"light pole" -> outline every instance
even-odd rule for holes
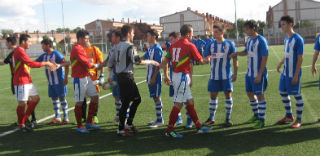
[[[234,0],[235,12],[235,20],[236,34],[236,40],[238,44],[239,42],[239,34],[237,20],[237,13],[236,0]]]
[[[63,30],[64,45],[65,55],[67,56],[68,55],[68,51],[66,46],[68,46],[67,42],[66,44],[66,40],[65,37],[66,39],[65,27],[64,18],[64,14],[63,1],[61,0],[61,6],[62,12],[62,16]]]

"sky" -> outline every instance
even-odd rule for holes
[[[12,29],[17,32],[26,30],[33,31],[37,30],[44,31],[50,31],[63,26],[61,1],[63,2],[64,22],[66,27],[71,28],[82,27],[86,24],[98,19],[110,19],[114,18],[117,22],[124,18],[126,22],[129,17],[130,21],[141,20],[150,24],[159,24],[159,17],[185,10],[189,7],[193,10],[197,10],[201,13],[209,13],[227,20],[233,22],[235,18],[235,13],[234,0],[0,0],[0,29]],[[236,0],[237,6],[237,18],[252,19],[265,21],[266,17],[266,13],[269,7],[278,4],[281,0]]]

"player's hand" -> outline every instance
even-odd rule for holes
[[[317,73],[317,68],[314,66],[312,66],[312,74],[314,77]]]
[[[167,86],[168,84],[168,87],[171,83],[171,81],[169,77],[165,77],[164,80]]]
[[[279,72],[281,72],[280,69],[282,65],[282,63],[279,63],[277,67],[277,72],[281,73]]]
[[[66,75],[63,81],[63,84],[66,85],[68,84],[68,76]]]
[[[105,61],[103,61],[101,65],[102,67],[106,67],[108,62],[106,59]]]
[[[58,65],[57,67],[57,65],[50,62],[46,62],[45,65],[48,66],[50,71],[54,71],[57,70]]]
[[[152,65],[158,67],[161,65],[156,61],[152,61]]]
[[[232,76],[232,82],[235,82],[237,80],[237,76],[238,75],[234,74]]]
[[[155,79],[151,79],[150,82],[150,86],[154,86],[156,84],[156,80]]]
[[[257,84],[261,82],[261,75],[257,75],[257,76],[254,81],[255,84]]]
[[[108,83],[111,84],[112,82],[112,78],[110,77],[108,77]]]
[[[292,80],[291,84],[294,85],[296,85],[298,82],[298,77],[296,76],[295,75],[292,79]]]
[[[232,58],[237,57],[238,53],[239,52],[236,52],[231,54],[230,53],[229,58]]]

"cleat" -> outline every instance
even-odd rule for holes
[[[183,135],[179,134],[174,131],[170,131],[172,132],[166,132],[165,135],[169,137],[176,138],[183,138]]]
[[[83,126],[80,127],[75,130],[78,132],[87,134],[91,132],[88,130]]]
[[[61,125],[64,125],[69,123],[69,120],[65,118],[64,120],[63,118],[63,122],[62,120]]]
[[[100,128],[100,127],[93,123],[89,124],[91,123],[86,123],[85,126],[86,128],[90,128],[95,130],[99,130]]]
[[[114,123],[119,122],[119,116],[117,116],[110,122]]]
[[[156,119],[155,121],[150,121],[148,124],[149,126],[155,124],[156,123]]]
[[[295,121],[294,120],[294,116],[290,117],[285,117],[278,121],[277,120],[277,124],[285,124],[291,122]]]
[[[295,123],[291,125],[291,128],[300,128],[302,125],[301,121],[296,121]]]
[[[233,124],[231,120],[230,119],[226,119],[225,127],[226,126],[227,127],[231,127]]]
[[[209,132],[212,128],[213,127],[202,126],[199,130],[198,128],[198,133],[205,133]]]
[[[55,118],[48,124],[56,124],[61,123],[61,119],[59,118]]]
[[[206,122],[202,124],[205,126],[207,126],[215,124],[215,120],[211,120],[209,117]]]
[[[93,117],[93,122],[96,124],[100,123],[99,122],[98,117],[96,116]]]
[[[265,123],[259,120],[256,125],[253,126],[254,129],[260,129],[264,127],[265,125]]]
[[[187,129],[192,129],[192,125],[187,125],[183,128],[185,129],[189,130]]]
[[[177,120],[175,124],[177,125],[175,126],[177,126],[183,123],[183,120],[181,118]]]
[[[134,135],[127,130],[128,129],[124,129],[122,130],[118,130],[117,133],[118,136],[129,137],[127,136],[132,136]]]
[[[133,125],[125,125],[125,129],[130,130],[134,133],[136,133],[140,130],[137,128],[132,124]]]
[[[164,126],[164,122],[155,122],[152,124],[148,126],[151,128],[157,128],[163,126]]]
[[[21,125],[20,128],[21,131],[25,133],[28,132],[33,132],[33,129],[31,127],[23,125]]]
[[[258,117],[254,115],[255,116],[253,116],[248,120],[244,123],[248,124],[253,123],[257,121],[258,120],[260,119]]]

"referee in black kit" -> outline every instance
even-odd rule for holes
[[[117,80],[120,90],[120,97],[122,104],[119,113],[119,128],[117,132],[118,136],[133,136],[128,130],[132,131],[135,134],[138,130],[132,123],[139,104],[141,103],[141,98],[136,84],[134,80],[134,69],[133,64],[140,65],[150,64],[155,66],[159,66],[158,62],[151,60],[141,60],[137,53],[137,51],[133,44],[134,32],[134,27],[128,25],[124,25],[121,29],[122,40],[115,48],[114,53],[110,56],[110,60],[108,62],[109,71],[108,78],[108,82],[111,83],[113,74],[112,67],[115,67],[118,79]],[[132,102],[128,119],[127,120],[127,125],[125,128],[125,124],[127,109],[131,102]]]

